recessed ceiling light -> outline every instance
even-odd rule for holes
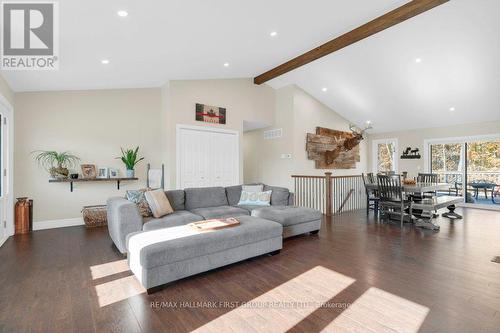
[[[322,89],[323,92],[327,92],[329,90],[325,87],[323,88]]]
[[[453,112],[454,110],[455,112],[455,107],[450,107],[449,110]]]
[[[272,31],[270,34],[271,37],[276,37],[277,36],[277,32],[276,31]]]
[[[111,62],[107,59],[104,59],[100,61],[102,62],[100,63],[104,64],[108,64]]]
[[[128,12],[124,10],[121,10],[117,12],[117,15],[121,17],[126,17],[128,16]]]
[[[417,63],[421,63],[422,61],[422,59],[420,58],[416,58],[415,61]]]
[[[225,67],[229,67],[229,63],[227,62],[222,65]]]

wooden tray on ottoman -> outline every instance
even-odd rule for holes
[[[224,228],[233,227],[239,225],[240,223],[237,219],[233,218],[229,218],[225,219],[213,219],[190,223],[188,225],[193,228],[199,231],[203,231],[223,229]]]

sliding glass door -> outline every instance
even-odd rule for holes
[[[497,192],[500,190],[500,140],[476,141],[466,142],[467,155],[466,164],[466,172],[469,196],[467,202],[479,204],[500,204],[500,193]]]
[[[465,175],[464,174],[464,144],[456,142],[450,142],[446,143],[440,143],[430,144],[429,150],[430,152],[430,172],[439,175],[439,182],[447,183],[450,185],[449,190],[449,194],[453,193],[456,195],[462,195],[462,186]]]
[[[500,137],[493,136],[488,138],[484,137],[459,138],[438,140],[432,140],[428,142],[427,147],[428,152],[426,156],[428,170],[439,175],[439,181],[449,183],[449,188],[446,194],[450,195],[463,196],[466,203],[477,205],[500,205]]]

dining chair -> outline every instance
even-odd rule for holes
[[[373,173],[369,173],[365,176],[364,172],[363,174],[362,172],[362,177],[365,188],[366,197],[367,203],[367,214],[369,214],[369,210],[372,209],[376,216],[378,213],[379,199],[377,190],[371,190],[366,187],[367,183],[375,183],[373,175]]]
[[[382,218],[389,211],[399,210],[400,216],[401,227],[403,227],[404,221],[404,217],[406,208],[409,209],[410,218],[411,218],[412,212],[411,201],[406,198],[403,188],[400,175],[384,175],[378,174],[377,177],[378,191],[380,200],[379,203]]]
[[[373,173],[367,173],[367,177],[369,182],[375,184],[376,182],[376,180]]]
[[[495,205],[496,204],[500,203],[500,202],[496,202],[495,199],[498,196],[500,196],[500,185],[498,184],[496,184],[492,192],[492,201]]]
[[[419,173],[417,177],[417,182],[422,183],[437,184],[438,182],[438,174],[428,173]],[[422,194],[423,198],[427,198],[432,197],[437,195],[437,191],[429,191],[431,192],[426,192]]]

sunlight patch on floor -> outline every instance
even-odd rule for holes
[[[371,287],[352,304],[349,308],[344,311],[327,326],[322,332],[399,332],[416,333],[424,321],[429,311],[429,308],[374,287]]]
[[[130,270],[127,263],[127,259],[122,259],[124,260],[120,260],[103,264],[91,266],[90,268],[92,279],[94,280],[108,276],[109,276]]]
[[[346,276],[321,266],[317,266],[277,287],[198,328],[195,332],[217,332],[226,331],[245,332],[249,331],[262,332],[286,332],[347,287],[356,281]]]
[[[126,299],[146,292],[146,290],[133,275],[122,278],[101,284],[94,287],[98,298],[99,307],[103,307]]]

